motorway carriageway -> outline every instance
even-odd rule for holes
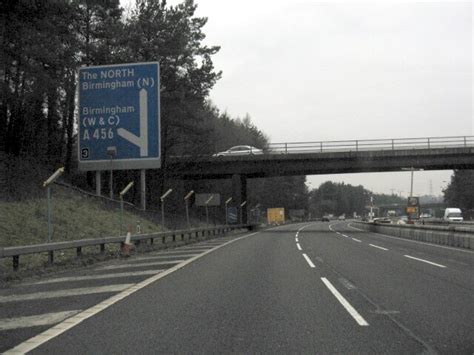
[[[406,240],[359,230],[347,222],[314,222],[282,226],[258,232],[224,237],[171,250],[151,253],[100,264],[90,268],[22,283],[0,291],[0,351],[43,353],[220,353],[469,353],[474,353],[474,252],[465,250]]]

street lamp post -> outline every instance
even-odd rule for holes
[[[208,205],[214,197],[214,195],[210,195],[212,196],[205,202],[206,214],[206,228],[208,228],[209,222],[208,209]]]
[[[120,236],[122,235],[123,227],[123,210],[124,208],[123,197],[134,184],[134,182],[130,182],[119,194],[120,198],[121,211],[120,218]]]
[[[47,198],[48,220],[48,243],[50,243],[52,238],[52,233],[51,212],[51,187],[50,185],[60,176],[64,173],[64,167],[60,167],[62,168],[57,169],[55,173],[50,176],[43,184],[44,185],[42,186],[47,188]]]
[[[240,206],[240,223],[242,226],[243,222],[243,207],[246,205],[247,201],[245,201],[241,203]]]
[[[189,212],[189,208],[188,204],[189,202],[189,198],[194,194],[194,190],[192,190],[184,197],[186,212],[187,223],[188,229],[191,229],[190,223]]]
[[[161,205],[162,223],[162,230],[164,231],[165,224],[164,213],[164,203],[165,199],[173,190],[174,189],[169,189],[160,197]]]
[[[231,197],[225,201],[225,219],[226,225],[230,224],[228,222],[228,204],[232,201],[232,197]]]

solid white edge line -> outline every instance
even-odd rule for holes
[[[332,284],[331,282],[324,277],[320,278],[326,286],[333,294],[336,298],[360,326],[369,326],[368,322],[355,310],[352,306],[337,290]]]
[[[357,242],[361,243],[361,240],[354,238],[350,238],[353,240]]]
[[[234,242],[254,235],[261,232],[255,232],[232,240],[228,242],[220,245],[190,259],[186,260],[179,264],[157,275],[151,277],[123,291],[76,315],[29,339],[9,350],[8,350],[2,354],[12,354],[25,353],[31,351],[41,345],[79,324],[85,320],[95,315],[130,295],[156,281],[178,270],[213,251],[214,251]]]
[[[372,244],[369,244],[369,246],[380,249],[386,251],[389,249],[382,247]]]
[[[311,268],[315,268],[315,266],[312,262],[310,258],[304,253],[302,254]]]
[[[418,258],[408,255],[404,255],[405,257],[419,261],[426,263],[442,268],[446,268],[446,266],[439,264],[426,260]]]
[[[299,243],[296,243],[298,250],[300,250],[301,252],[302,249]]]

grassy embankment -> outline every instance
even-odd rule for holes
[[[118,236],[120,231],[120,205],[115,202],[107,201],[80,193],[61,186],[55,185],[52,190],[52,210],[53,232],[52,241],[65,241],[79,239]],[[8,202],[0,201],[0,247],[27,245],[47,242],[48,231],[47,216],[47,201],[46,196],[43,198],[26,200],[19,202]],[[145,214],[131,208],[125,208],[123,219],[124,232],[130,225],[133,233],[139,221],[142,233],[160,232],[162,227]],[[46,265],[47,258],[44,254],[20,257],[20,268],[33,269]],[[55,263],[60,265],[75,258],[75,250],[66,250],[55,254]],[[90,262],[89,258],[97,258],[98,248],[84,248],[84,258],[80,261],[82,264]],[[11,258],[0,260],[0,269],[11,270]],[[107,246],[108,256],[118,253],[118,246]]]

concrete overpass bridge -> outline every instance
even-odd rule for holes
[[[168,160],[166,172],[167,177],[183,179],[233,179],[233,198],[236,203],[246,200],[246,178],[300,175],[336,174],[353,173],[401,171],[410,168],[430,170],[474,169],[474,136],[457,136],[455,137],[436,137],[362,140],[279,143],[270,144],[264,148],[264,154],[258,155],[216,157],[202,156],[175,157]]]

